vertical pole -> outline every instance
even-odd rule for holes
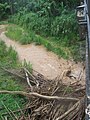
[[[86,120],[90,120],[90,0],[87,0],[85,1],[86,5],[86,9],[87,23],[87,28],[86,41],[86,98],[87,96],[86,101],[86,108],[87,106],[86,111]]]

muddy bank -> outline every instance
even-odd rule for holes
[[[49,79],[53,79],[57,77],[58,76],[62,76],[63,73],[63,80],[65,83],[74,82],[79,79],[82,81],[80,82],[84,84],[85,80],[85,72],[84,65],[81,63],[77,63],[77,64],[73,61],[65,60],[61,58],[59,60],[58,56],[51,52],[49,52],[42,46],[37,46],[33,44],[27,45],[20,45],[18,42],[10,40],[10,39],[5,36],[4,27],[2,25],[2,28],[0,26],[0,35],[0,39],[4,41],[8,47],[11,46],[17,51],[19,58],[19,59],[22,63],[25,59],[28,63],[29,62],[32,64],[33,68],[34,69],[42,74]],[[67,73],[67,71],[70,71],[69,75],[64,75],[63,72]],[[1,30],[2,29],[3,27],[3,30]]]

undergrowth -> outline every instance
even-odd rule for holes
[[[20,66],[19,62],[18,61],[18,56],[16,52],[12,49],[12,47],[7,48],[4,42],[0,40],[0,90],[9,90],[14,91],[23,90],[24,88],[24,86],[22,86],[18,79],[19,78],[15,79],[4,71],[2,68],[16,68]],[[19,95],[12,95],[4,94],[0,94],[0,120],[2,119],[2,116],[3,114],[8,112],[6,108],[8,108],[13,111],[19,109],[17,105],[18,104],[21,108],[25,105],[26,101],[26,98]]]
[[[38,3],[38,5],[36,1],[29,1],[29,5],[33,6],[30,10],[30,7],[28,10],[28,6],[24,8],[22,6],[22,9],[12,16],[10,18],[7,22],[19,25],[17,26],[14,28],[13,26],[8,28],[8,32],[5,34],[13,39],[16,39],[17,35],[18,37],[17,39],[23,44],[29,44],[33,42],[35,42],[36,45],[44,45],[47,49],[48,50],[52,51],[58,55],[60,57],[62,57],[66,59],[73,59],[78,61],[83,60],[80,54],[79,47],[80,49],[80,42],[78,25],[76,17],[75,6],[79,3],[75,1],[74,2],[70,1],[44,1],[40,0]],[[18,26],[20,26],[25,29],[22,32],[21,30],[22,34],[18,35],[20,31],[18,30]],[[15,29],[17,28],[17,30],[14,36],[14,30],[12,32],[12,29]],[[73,4],[74,3],[76,4]],[[85,49],[84,50],[85,52]]]
[[[46,37],[39,35],[34,32],[18,26],[16,25],[12,25],[12,24],[8,26],[7,29],[6,36],[14,40],[18,41],[22,44],[29,44],[34,42],[37,45],[42,45],[46,47],[47,49],[48,50],[53,52],[59,56],[60,57],[62,57],[66,59],[72,59],[72,58],[77,61],[77,60],[81,60],[82,59],[80,55],[79,49],[80,47],[80,43],[78,41],[79,38],[78,37],[75,39],[76,36],[72,33],[70,36],[66,36],[63,38],[64,37],[59,38],[53,37]],[[69,41],[67,40],[70,39]]]

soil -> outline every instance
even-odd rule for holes
[[[49,79],[54,79],[59,76],[61,77],[62,75],[63,79],[63,82],[66,83],[73,83],[79,80],[80,80],[80,83],[84,85],[85,83],[85,66],[84,64],[79,62],[77,63],[72,60],[65,60],[62,58],[58,58],[58,56],[52,52],[47,51],[45,47],[41,45],[42,46],[37,46],[34,44],[25,45],[21,45],[21,44],[5,36],[5,25],[0,25],[0,40],[3,40],[9,48],[11,45],[15,51],[17,51],[20,62],[23,62],[25,59],[28,63],[29,61],[32,65],[33,69],[37,71]]]

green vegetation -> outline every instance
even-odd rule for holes
[[[33,0],[8,0],[10,1],[5,0],[0,3],[5,5],[7,2],[9,14],[11,14],[12,15],[8,21],[11,23],[16,24],[22,27],[22,28],[21,28],[17,26],[18,27],[13,28],[13,26],[8,28],[8,32],[5,34],[9,37],[15,40],[19,40],[21,44],[29,44],[35,41],[36,45],[44,45],[47,49],[52,51],[58,55],[64,58],[72,58],[75,60],[81,60],[80,53],[78,52],[80,47],[80,41],[78,29],[78,25],[77,23],[75,9],[79,2],[78,0],[64,0],[60,1],[52,0],[37,0],[39,1]],[[22,29],[23,28],[24,28],[24,30]],[[15,30],[16,32],[13,31]]]
[[[18,78],[17,80],[10,76],[6,73],[4,71],[2,68],[4,67],[7,68],[15,68],[19,67],[18,61],[18,57],[16,52],[12,49],[12,47],[7,48],[4,42],[0,41],[0,90],[9,90],[13,91],[16,90],[23,90],[24,88],[25,87],[20,85],[22,84],[20,84]],[[1,103],[4,103],[6,107],[12,110],[16,110],[19,109],[17,105],[16,106],[16,101],[21,108],[25,105],[25,103],[26,101],[24,97],[17,95],[13,96],[15,95],[9,95],[7,94],[3,95],[5,94],[0,94],[0,118],[2,114],[6,112],[7,112],[3,104]]]
[[[8,13],[7,13],[9,8],[11,7],[7,4],[7,2],[4,3],[4,4],[0,2],[0,20],[2,20],[2,18],[5,19],[8,17]]]
[[[27,44],[34,43],[37,45],[41,45],[45,46],[48,50],[53,52],[59,56],[60,57],[62,57],[66,59],[73,59],[77,61],[84,60],[84,53],[82,57],[82,51],[83,51],[85,51],[85,42],[81,41],[80,40],[78,32],[78,26],[76,18],[76,14],[75,11],[76,7],[80,1],[76,0],[1,0],[0,3],[0,24],[10,24],[7,28],[6,36],[11,38],[12,39],[21,43],[22,44]],[[17,82],[13,77],[10,76],[1,69],[2,67],[11,68],[15,68],[19,67],[20,63],[18,61],[18,56],[16,52],[12,49],[12,47],[7,48],[4,42],[0,41],[0,89],[3,90],[23,90],[23,88],[19,83],[17,78]],[[6,106],[12,110],[14,110],[18,109],[18,107],[15,102],[16,100],[21,108],[25,102],[25,98],[21,96],[14,96],[6,94],[7,95],[0,94],[0,118],[2,114],[2,113],[6,112],[5,106]],[[24,61],[24,66],[29,67],[28,69],[32,70],[32,67],[30,63],[28,65],[26,61]],[[72,90],[68,87],[66,92],[70,92]],[[83,48],[81,51],[81,47],[83,47]]]
[[[46,37],[48,36],[61,38],[62,36],[63,40],[66,35],[68,37],[68,41],[70,41],[69,39],[71,35],[72,38],[72,35],[75,35],[77,39],[77,36],[78,30],[77,23],[75,15],[75,12],[73,11],[68,11],[65,15],[63,12],[61,16],[51,17],[43,16],[39,16],[38,14],[30,12],[30,13],[23,14],[19,13],[12,17],[9,22],[11,22],[19,25],[24,27],[25,28],[29,31],[31,30],[35,32],[37,34],[42,35]]]
[[[62,57],[66,59],[68,58],[72,58],[73,56],[74,60],[80,60],[81,58],[79,51],[78,53],[79,48],[79,44],[80,44],[77,39],[77,41],[72,40],[71,43],[69,43],[68,38],[68,36],[65,37],[63,41],[63,38],[47,37],[43,37],[34,33],[33,31],[29,31],[20,27],[16,25],[12,25],[12,24],[8,26],[7,29],[6,35],[12,39],[18,41],[22,44],[29,44],[33,42],[35,42],[36,45],[41,45],[41,44],[45,46],[48,49],[46,50],[52,51],[58,55],[60,57]],[[72,37],[74,36],[75,39],[75,37],[73,34]]]
[[[1,25],[4,24],[2,25],[8,24],[8,21],[4,20],[6,21],[0,21],[0,25]]]
[[[0,66],[4,67],[2,66],[5,64],[7,68],[9,64],[10,67],[13,67],[17,65],[18,56],[16,52],[12,49],[12,47],[7,48],[4,42],[2,41],[0,41]]]

